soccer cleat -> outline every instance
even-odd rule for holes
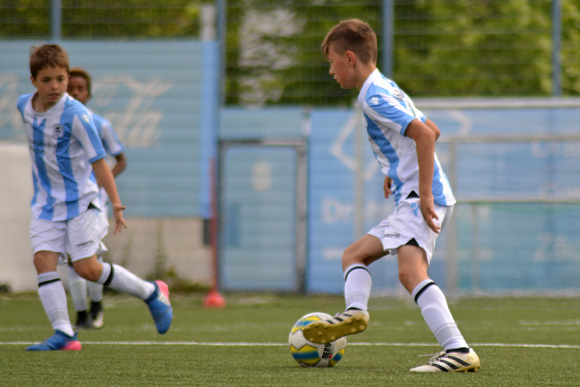
[[[91,316],[88,311],[84,310],[86,311],[81,311],[77,312],[77,320],[73,327],[77,330],[87,330],[92,328],[92,323]]]
[[[303,330],[303,334],[308,341],[319,344],[324,344],[332,342],[340,338],[345,336],[362,332],[367,328],[369,320],[369,315],[367,311],[359,310],[348,310],[344,312],[336,314],[333,318],[327,320],[323,320],[310,323]]]
[[[153,282],[155,289],[151,296],[146,301],[156,325],[157,329],[160,334],[166,333],[169,329],[172,323],[173,315],[173,311],[169,299],[169,293],[168,286],[164,281],[158,280]]]
[[[480,367],[480,360],[477,354],[470,348],[468,353],[454,352],[447,353],[443,351],[432,357],[427,364],[410,369],[411,372],[477,372]]]
[[[30,351],[51,351],[55,350],[72,351],[77,351],[81,350],[81,345],[80,341],[78,341],[76,332],[72,337],[67,335],[61,331],[56,330],[54,335],[49,338],[41,343],[30,346],[25,350]]]
[[[92,301],[91,304],[90,316],[92,321],[91,327],[94,329],[99,329],[103,327],[104,323],[104,310],[101,302],[99,301],[96,302]]]

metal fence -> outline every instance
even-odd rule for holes
[[[575,21],[580,11],[580,3],[572,0],[493,0],[484,2],[471,0],[417,1],[404,0],[326,1],[262,1],[232,0],[227,2],[226,81],[226,103],[231,104],[250,105],[293,104],[317,106],[349,105],[357,93],[340,89],[328,75],[328,66],[320,52],[320,45],[328,30],[341,20],[354,17],[367,21],[377,33],[379,44],[379,67],[411,95],[447,97],[474,96],[524,96],[577,95],[580,90],[579,75],[576,70],[580,62],[580,29]]]
[[[66,39],[158,39],[201,36],[204,7],[213,6],[216,14],[207,13],[220,33],[218,37],[222,41],[224,104],[250,106],[279,105],[324,106],[351,105],[355,91],[341,90],[328,75],[328,67],[320,51],[320,45],[327,31],[341,20],[354,17],[367,21],[377,32],[379,43],[379,67],[412,96],[458,97],[463,96],[567,96],[580,94],[580,27],[577,23],[580,12],[580,3],[575,0],[491,0],[483,2],[474,0],[317,0],[313,1],[219,0],[169,0],[162,2],[151,0],[112,1],[66,0],[7,0],[0,5],[0,38]]]
[[[580,246],[577,236],[580,231],[580,137],[576,128],[580,113],[580,99],[552,99],[468,100],[415,100],[416,105],[442,129],[442,135],[437,144],[437,153],[458,200],[451,222],[439,238],[430,267],[430,275],[452,295],[540,293],[545,294],[577,294],[580,290],[574,274],[580,261]],[[351,109],[228,109],[223,110],[220,138],[243,145],[224,148],[222,153],[221,196],[221,285],[226,289],[257,289],[300,290],[313,293],[340,293],[344,287],[340,262],[343,250],[392,212],[393,202],[383,198],[382,185],[384,179],[368,147],[359,113]],[[388,257],[370,266],[373,277],[373,291],[382,294],[397,294],[403,290],[398,281],[397,260]],[[301,203],[291,195],[308,186],[306,266],[302,265],[297,249],[302,246],[295,237],[301,219],[295,206]],[[272,150],[272,145],[307,138],[308,150],[308,179],[297,179],[293,150]],[[268,282],[277,277],[275,286]]]

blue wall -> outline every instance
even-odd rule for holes
[[[183,41],[126,41],[120,42],[100,41],[64,41],[60,44],[68,51],[71,67],[84,67],[93,77],[93,97],[87,107],[109,120],[125,146],[129,167],[118,180],[118,186],[124,203],[127,207],[126,216],[144,216],[148,217],[167,216],[195,216],[210,217],[209,160],[214,157],[217,119],[217,42]],[[39,42],[27,41],[0,41],[0,141],[24,142],[22,123],[15,107],[17,96],[35,91],[29,80],[29,48]]]
[[[535,144],[523,143],[458,144],[455,156],[455,193],[460,202],[455,208],[456,246],[449,245],[449,230],[443,230],[431,263],[430,274],[441,286],[447,287],[447,257],[453,249],[457,256],[458,290],[463,293],[528,291],[533,292],[580,290],[574,274],[580,264],[580,240],[576,237],[580,232],[580,206],[575,204],[467,204],[471,198],[521,198],[580,197],[580,142]],[[314,110],[305,113],[298,109],[269,109],[265,111],[226,109],[222,117],[221,138],[267,137],[272,138],[301,137],[308,133],[309,156],[308,193],[308,240],[306,286],[308,292],[341,293],[343,286],[341,260],[343,250],[361,236],[355,229],[355,211],[354,130],[357,113],[350,109]],[[442,129],[442,137],[437,146],[437,154],[447,173],[451,171],[452,149],[446,139],[459,136],[522,135],[561,133],[578,133],[574,123],[580,122],[580,110],[571,108],[511,109],[451,109],[423,110]],[[393,200],[384,200],[382,189],[383,178],[367,144],[364,139],[364,233],[391,213]],[[391,293],[399,291],[396,262],[391,256],[371,265],[374,293]],[[245,280],[247,286],[260,288],[255,279],[270,277],[269,271],[278,266],[256,258],[260,253],[247,255],[246,264],[253,269]],[[259,233],[269,241],[276,237],[273,228],[248,227],[243,231]],[[293,289],[294,272],[286,267],[288,281],[269,287],[276,289]],[[245,158],[248,163],[259,154],[274,165],[278,158],[275,152],[267,156],[254,148],[254,154]],[[281,255],[291,260],[294,246],[281,246]],[[239,193],[238,198],[253,197],[251,191]],[[283,177],[287,181],[294,181],[294,170]],[[227,222],[222,226],[227,234],[231,227]],[[233,283],[223,277],[225,286]],[[278,177],[285,172],[279,169]]]
[[[85,67],[93,76],[93,98],[88,107],[110,120],[126,147],[129,167],[117,182],[129,217],[210,217],[210,161],[216,154],[217,134],[217,43],[196,41],[126,42],[65,41],[61,44],[68,50],[72,66]],[[457,256],[458,286],[460,291],[547,291],[580,290],[576,276],[580,262],[580,206],[576,204],[458,204],[455,210],[457,246],[450,246],[445,230],[441,236],[430,268],[432,277],[445,287],[447,253],[455,249]],[[304,139],[308,144],[308,233],[306,287],[309,292],[342,293],[341,255],[343,250],[362,235],[355,228],[355,196],[354,145],[355,112],[350,109],[325,109],[303,110],[297,108],[255,109],[227,108],[221,111],[219,139],[226,140],[255,138]],[[220,278],[223,286],[232,288],[294,290],[298,282],[295,269],[295,210],[296,156],[292,147],[268,149],[243,146],[229,149],[223,158],[222,247]],[[475,198],[580,197],[580,142],[524,143],[458,144],[455,156],[455,195],[463,203]],[[451,169],[453,147],[445,140],[454,137],[579,133],[580,108],[442,109],[422,109],[443,131],[436,151],[448,175]],[[28,57],[33,41],[0,42],[0,141],[24,143],[22,124],[15,105],[19,95],[35,91],[29,81]],[[391,213],[393,201],[383,199],[382,176],[365,140],[364,171],[364,232]],[[398,287],[396,261],[386,258],[371,266],[375,293],[394,292]]]

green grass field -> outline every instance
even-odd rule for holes
[[[68,385],[114,386],[395,386],[580,386],[580,300],[576,298],[481,298],[457,300],[449,305],[464,335],[480,356],[483,365],[479,373],[418,375],[409,373],[407,369],[428,361],[426,356],[439,350],[418,309],[410,300],[374,297],[371,301],[371,324],[366,332],[350,338],[344,359],[334,368],[302,368],[291,358],[286,342],[292,324],[304,314],[315,311],[333,314],[343,309],[343,298],[331,296],[311,296],[307,297],[254,294],[226,294],[227,308],[208,310],[203,307],[203,294],[171,295],[176,318],[171,329],[164,337],[157,334],[144,303],[128,297],[106,294],[105,327],[99,331],[80,332],[79,337],[84,344],[81,352],[30,353],[25,351],[26,345],[46,339],[52,331],[36,294],[0,294],[0,386]]]

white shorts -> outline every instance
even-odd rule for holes
[[[370,230],[367,234],[375,236],[381,241],[384,251],[396,257],[398,248],[407,244],[413,237],[417,243],[425,252],[427,257],[427,261],[430,262],[435,246],[437,239],[439,235],[430,229],[423,217],[420,207],[419,198],[411,198],[400,201],[398,206],[394,210],[392,215]],[[452,215],[453,207],[445,207],[435,204],[434,208],[439,219],[434,221],[442,229],[445,227]]]
[[[39,251],[49,251],[62,254],[59,260],[59,264],[66,263],[66,254],[69,254],[72,262],[104,253],[107,249],[101,240],[108,234],[108,221],[104,212],[95,208],[91,208],[75,217],[66,221],[51,221],[40,219],[32,219],[29,236],[34,254]]]

